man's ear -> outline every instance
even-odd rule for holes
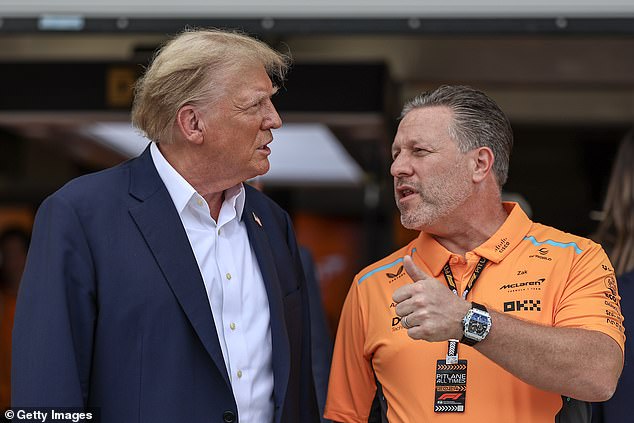
[[[473,150],[473,182],[479,182],[483,181],[486,177],[492,170],[495,158],[492,150],[488,147],[480,147]]]
[[[202,144],[204,138],[202,118],[197,108],[191,105],[183,105],[178,111],[176,117],[176,122],[178,129],[186,140],[195,144]]]

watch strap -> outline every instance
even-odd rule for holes
[[[488,313],[488,309],[483,305],[475,302],[471,302],[472,308],[475,308]]]
[[[478,341],[467,337],[463,335],[461,339],[460,338],[460,343],[470,346],[473,346],[478,343]]]

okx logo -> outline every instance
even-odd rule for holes
[[[528,299],[526,300],[518,300],[514,301],[504,302],[504,312],[537,311],[541,311],[541,300]]]

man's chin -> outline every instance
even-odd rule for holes
[[[249,179],[264,175],[270,170],[270,164],[267,159],[266,162],[260,163],[259,164],[254,170],[253,168],[253,174]]]
[[[401,225],[405,228],[411,230],[421,231],[424,225],[420,220],[415,220],[407,218],[402,214],[401,215]]]
[[[270,170],[270,163],[268,159],[268,158],[262,161],[260,168],[261,172],[261,176],[262,175],[266,173]]]

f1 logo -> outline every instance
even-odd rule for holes
[[[437,399],[440,400],[445,400],[449,399],[453,400],[457,400],[464,394],[462,393],[444,393]]]

